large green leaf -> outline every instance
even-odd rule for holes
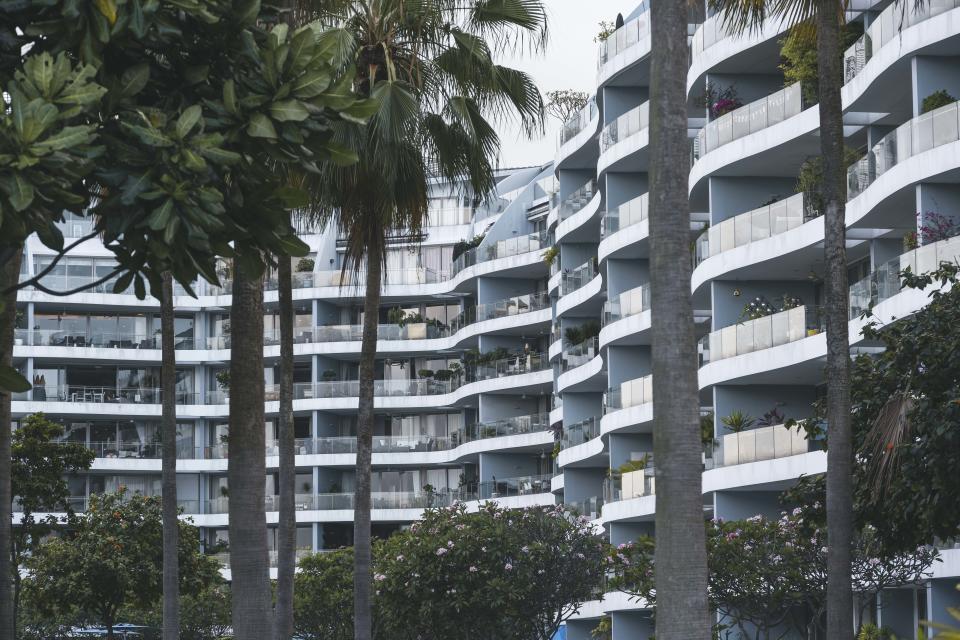
[[[274,119],[280,122],[290,121],[301,122],[309,117],[309,113],[304,105],[298,100],[292,99],[273,103],[271,106],[271,114]]]
[[[14,172],[11,174],[0,177],[0,187],[7,195],[11,206],[17,211],[23,211],[32,204],[34,197],[34,187],[20,172]]]
[[[155,128],[136,125],[125,122],[121,126],[134,135],[143,143],[149,146],[158,147],[169,147],[174,145],[174,141]]]
[[[28,380],[15,369],[12,367],[5,365],[0,367],[0,390],[13,393],[22,393],[30,390],[32,387]]]
[[[246,130],[249,136],[257,138],[265,138],[273,140],[277,140],[277,134],[274,125],[268,117],[260,113],[256,113],[252,115]]]
[[[37,152],[43,153],[70,149],[82,145],[90,143],[93,138],[92,132],[94,127],[85,125],[72,126],[65,127],[59,132],[51,136],[32,145],[33,149]]]
[[[293,96],[306,99],[315,97],[319,95],[329,87],[332,79],[329,71],[310,71],[297,79],[293,86]]]
[[[148,64],[144,63],[130,67],[122,74],[120,82],[120,93],[125,97],[131,97],[139,93],[145,87],[150,75]]]
[[[177,121],[175,128],[177,137],[181,140],[187,136],[201,118],[202,112],[200,105],[192,105],[183,111]]]

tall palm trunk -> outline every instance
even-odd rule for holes
[[[278,256],[278,281],[280,340],[280,375],[278,428],[279,450],[279,511],[278,534],[278,570],[275,615],[275,640],[289,640],[293,633],[294,618],[293,609],[296,533],[295,493],[296,473],[293,404],[293,314],[291,259],[286,256]]]
[[[376,353],[379,306],[381,292],[382,248],[372,242],[368,249],[361,352],[359,366],[359,405],[357,435],[356,474],[356,485],[354,505],[354,596],[355,640],[372,640],[372,614],[371,485],[372,441],[374,422],[374,369]]]
[[[261,276],[252,277],[241,267],[239,261],[234,261],[231,318],[232,343],[230,369],[230,421],[228,445],[229,524],[232,582],[232,620],[235,640],[262,640],[271,636],[273,631],[265,509],[265,440],[263,342],[263,281]]]
[[[652,346],[654,410],[654,455],[656,462],[656,541],[655,554],[657,603],[656,636],[658,640],[710,640],[711,634],[707,596],[707,565],[701,487],[702,471],[696,341],[691,292],[690,218],[688,192],[689,154],[686,105],[687,6],[685,2],[652,2],[651,19],[653,26],[651,89],[651,147],[659,151],[650,166],[652,327]]]
[[[176,472],[177,460],[176,454],[177,430],[176,407],[176,374],[174,332],[173,282],[171,273],[167,270],[162,276],[161,309],[160,313],[162,358],[161,369],[162,417],[161,421],[162,445],[162,526],[163,552],[162,581],[163,591],[162,622],[163,640],[179,640],[179,629],[179,572],[178,559],[179,539]]]
[[[843,158],[844,144],[841,97],[840,14],[836,0],[818,0],[817,13],[820,138],[824,166],[822,192],[825,234],[827,361],[827,419],[829,434],[826,505],[828,542],[827,573],[827,637],[833,640],[853,640],[853,604],[851,570],[851,555],[853,524],[852,433],[850,414],[850,362],[848,328],[848,287],[845,248],[845,188]]]
[[[11,404],[12,396],[10,392],[0,390],[0,640],[15,640],[15,621],[13,616],[12,553],[11,510],[12,506],[11,469],[12,446],[11,439],[12,409]],[[8,367],[12,365],[12,361],[16,316],[16,289],[3,297],[0,313],[0,367]],[[21,245],[0,269],[0,290],[5,290],[18,283],[22,252]]]

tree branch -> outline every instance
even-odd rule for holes
[[[80,237],[74,242],[57,253],[49,265],[29,279],[21,282],[0,292],[0,295],[6,295],[15,290],[19,290],[31,285],[37,286],[40,279],[49,274],[62,258],[74,248],[80,244],[97,236],[99,232],[95,231],[87,235]]]
[[[85,284],[70,290],[64,291],[58,291],[52,290],[37,282],[33,283],[34,288],[41,292],[56,296],[66,296],[85,291],[96,287],[124,271],[120,266],[106,275],[93,282]]]

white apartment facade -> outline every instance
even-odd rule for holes
[[[479,204],[434,184],[430,223],[421,238],[397,237],[389,258],[380,315],[374,448],[374,531],[383,534],[417,519],[425,506],[492,499],[515,506],[564,502],[597,519],[615,544],[655,532],[651,389],[648,207],[650,24],[647,1],[626,14],[625,24],[600,46],[595,99],[563,128],[559,150],[550,165],[502,172],[496,194]],[[778,512],[777,495],[799,477],[826,471],[826,454],[776,426],[731,433],[719,419],[739,410],[757,417],[777,406],[788,418],[808,418],[822,389],[826,348],[817,306],[821,299],[823,225],[795,186],[802,162],[818,153],[818,111],[777,68],[784,25],[772,23],[745,37],[727,34],[714,16],[690,25],[688,104],[692,157],[690,191],[696,264],[691,282],[701,343],[700,410],[713,425],[717,445],[705,454],[704,517],[738,518]],[[891,287],[889,276],[908,264],[922,270],[960,255],[960,240],[944,238],[905,252],[902,237],[918,228],[917,210],[960,219],[960,119],[957,102],[921,115],[922,99],[939,88],[960,97],[960,0],[938,0],[902,21],[889,0],[856,0],[849,16],[867,32],[845,55],[844,109],[848,144],[866,157],[851,168],[847,215],[852,309],[870,306],[884,322],[913,312],[925,304],[925,294]],[[78,509],[92,493],[116,489],[160,493],[158,305],[103,288],[62,298],[27,289],[20,294],[15,363],[36,387],[13,401],[15,418],[41,411],[65,424],[68,439],[86,443],[98,453],[92,471],[70,482]],[[305,554],[350,544],[362,295],[353,277],[343,276],[336,229],[304,230],[311,259],[295,262],[295,395],[298,546]],[[178,496],[212,553],[226,540],[229,489],[226,485],[229,340],[229,268],[223,267],[224,290],[201,283],[197,299],[177,294],[178,372]],[[912,636],[919,619],[944,620],[960,573],[960,548],[947,548],[928,585],[886,593],[873,617],[902,637]],[[611,616],[614,640],[652,636],[649,610],[620,593],[587,604],[567,626],[567,639],[586,640],[602,617]],[[267,522],[276,525],[277,293],[268,283],[266,299]],[[108,251],[87,241],[59,265],[47,285],[63,289],[94,280],[113,267]],[[699,99],[708,86],[735,89],[744,106],[714,119]],[[25,275],[42,269],[51,252],[31,238],[23,265]],[[743,309],[750,300],[787,310],[744,321]],[[609,471],[646,457],[648,467],[611,482]],[[88,222],[67,220],[65,235],[84,235]],[[851,348],[860,347],[862,320],[851,321]],[[456,244],[480,237],[470,249]]]

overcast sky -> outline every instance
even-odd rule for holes
[[[598,23],[602,20],[613,21],[618,12],[629,13],[638,2],[634,0],[544,0],[548,10],[550,40],[545,54],[515,56],[500,62],[530,73],[542,92],[560,89],[574,89],[592,93],[596,87],[598,45],[592,40],[599,31]],[[541,164],[553,159],[556,150],[561,123],[549,117],[546,135],[539,139],[529,140],[515,122],[503,124],[499,129],[502,145],[500,164],[503,168]]]

